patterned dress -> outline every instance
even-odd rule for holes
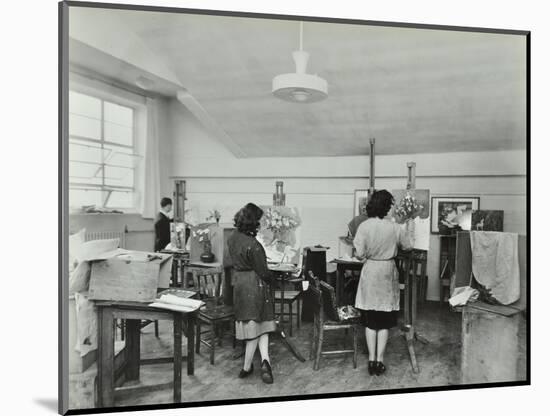
[[[398,247],[405,249],[412,249],[411,243],[402,226],[387,219],[369,218],[358,227],[354,242],[357,257],[365,259],[356,296],[355,305],[359,310],[370,311],[371,325],[368,324],[369,319],[365,317],[365,325],[373,329],[383,329],[387,326],[395,326],[396,314],[386,317],[382,314],[376,314],[371,312],[391,312],[399,310],[399,285],[398,272],[394,259],[398,251]],[[384,322],[386,318],[390,318],[390,325]],[[381,325],[372,321],[382,321]]]

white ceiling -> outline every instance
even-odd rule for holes
[[[290,52],[298,48],[299,22],[291,21],[130,11],[109,10],[154,53],[248,157],[281,156],[328,156],[368,154],[368,137],[375,137],[379,154],[425,153],[516,149],[525,148],[526,104],[525,38],[521,36],[310,22],[304,22],[304,49],[310,53],[308,72],[318,74],[329,82],[329,98],[321,103],[297,104],[280,101],[271,95],[271,79],[277,74],[295,71]]]

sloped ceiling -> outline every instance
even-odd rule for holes
[[[328,100],[311,104],[297,104],[280,101],[271,95],[271,80],[277,74],[295,71],[290,52],[298,48],[299,22],[291,21],[133,11],[103,11],[115,16],[147,46],[162,62],[247,157],[334,156],[368,154],[368,137],[376,137],[377,154],[435,153],[444,152],[525,149],[526,101],[525,38],[521,36],[310,22],[304,22],[304,49],[310,53],[308,72],[318,74],[329,82]]]

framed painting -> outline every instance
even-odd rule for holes
[[[446,235],[453,234],[461,230],[467,230],[471,229],[471,220],[472,210],[479,210],[480,201],[480,197],[464,197],[432,197],[431,202],[431,210],[432,214],[431,229],[431,234],[441,234]]]

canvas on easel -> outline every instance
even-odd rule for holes
[[[285,206],[261,206],[264,213],[260,222],[260,229],[256,238],[262,245],[266,252],[267,260],[271,262],[292,263],[297,264],[301,253],[301,228],[302,220],[298,208],[294,208]]]

